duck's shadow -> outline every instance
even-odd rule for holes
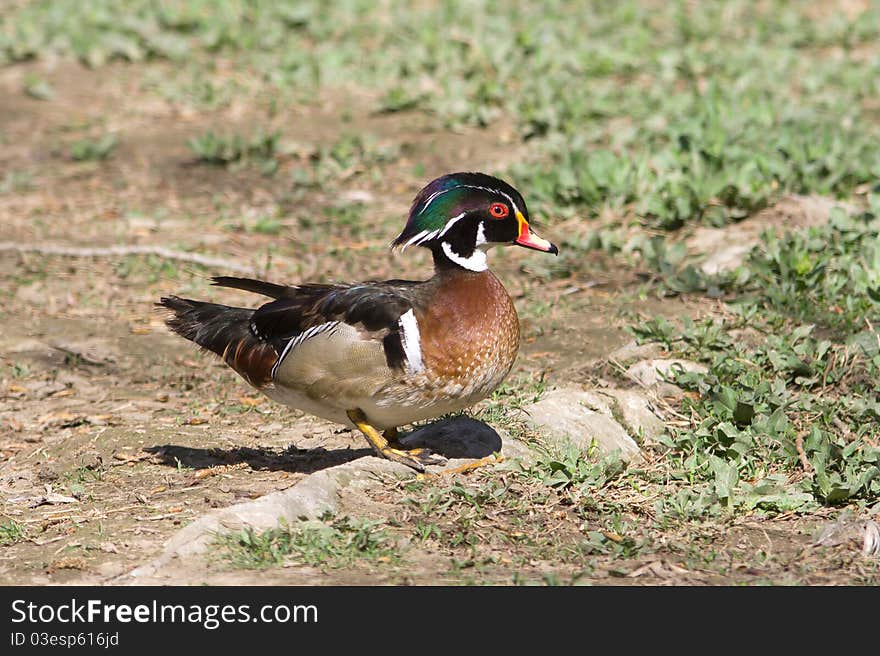
[[[246,463],[251,469],[261,471],[283,471],[308,474],[345,463],[374,453],[371,448],[353,449],[349,448],[331,449],[320,447],[309,449],[300,449],[292,444],[282,451],[263,447],[236,447],[228,449],[216,448],[197,448],[170,444],[147,447],[144,451],[154,454],[160,464],[176,467],[185,467],[199,470],[219,466]]]
[[[168,444],[145,447],[144,451],[154,454],[161,464],[177,467],[186,467],[198,470],[223,465],[246,463],[251,469],[265,471],[281,471],[309,474],[373,454],[372,448],[351,448],[329,449],[322,447],[303,449],[291,445],[281,452],[269,448],[235,447],[230,449],[212,448],[198,448]],[[502,442],[500,435],[487,424],[466,416],[456,416],[429,424],[400,437],[399,442],[407,448],[428,448],[433,452],[451,459],[485,457],[501,450]]]
[[[449,459],[468,458],[483,458],[500,451],[502,447],[501,436],[489,425],[467,416],[456,416],[437,421],[417,429],[399,438],[400,443],[410,449],[424,447]]]

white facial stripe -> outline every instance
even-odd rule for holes
[[[478,224],[478,228],[476,238],[475,245],[477,248],[488,243],[485,236],[484,225],[482,221]]]
[[[407,367],[410,373],[417,373],[423,371],[425,367],[422,360],[420,344],[420,335],[417,321],[412,308],[399,317],[399,323],[401,343],[406,357]]]
[[[405,243],[399,247],[401,252],[411,245],[417,245],[436,237],[440,231],[438,229],[433,231],[422,231],[413,236]]]
[[[434,193],[428,198],[423,207],[418,214],[421,215],[436,198],[441,195],[450,191],[456,187],[453,188],[441,190]]]
[[[510,195],[498,189],[494,189],[481,186],[464,184],[435,192],[427,199],[424,205],[417,215],[420,215],[425,212],[432,202],[439,196],[452,190],[460,187],[476,189],[488,192],[492,194],[499,194],[509,201],[515,212],[519,211],[517,206]]]
[[[480,248],[475,249],[472,255],[466,258],[459,255],[453,251],[451,245],[447,242],[442,242],[442,249],[445,255],[453,262],[466,269],[476,272],[486,271],[488,267],[486,252]]]
[[[404,248],[410,245],[418,243],[432,235],[434,233],[427,231],[422,231],[413,237],[409,240],[407,242],[404,246]]]
[[[509,195],[502,191],[498,189],[494,189],[480,186],[470,185],[459,185],[463,187],[477,189],[489,192],[495,194],[499,194],[503,196],[515,207],[513,200]]]
[[[464,212],[449,220],[443,228],[442,230],[426,231],[428,230],[422,231],[412,237],[400,247],[401,252],[405,250],[409,246],[421,244],[437,237],[442,237],[455,223],[466,215]]]
[[[402,248],[404,249],[408,246],[416,242],[428,234],[428,231],[421,231],[415,235],[404,244]]]
[[[306,330],[289,340],[273,367],[271,371],[271,377],[274,379],[277,370],[282,363],[292,350],[307,340],[317,335],[334,329],[339,325],[340,321],[332,321],[312,327]]]
[[[446,233],[455,223],[467,214],[463,211],[462,213],[453,218],[448,221],[438,236],[441,237],[446,234]]]

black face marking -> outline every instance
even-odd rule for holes
[[[497,219],[490,217],[483,220],[484,236],[487,243],[506,243],[513,242],[519,235],[519,223],[513,211],[503,219]]]
[[[412,206],[406,227],[394,242],[395,246],[402,247],[415,244],[434,250],[437,242],[447,241],[445,237],[451,229],[449,222],[459,216],[472,216],[502,223],[510,221],[515,232],[517,225],[516,213],[520,211],[528,221],[528,212],[523,198],[512,186],[500,179],[481,173],[460,172],[443,176],[431,182],[419,192]]]
[[[448,248],[456,255],[465,260],[470,258],[477,249],[485,245],[512,243],[519,235],[519,223],[512,208],[506,217],[500,219],[493,216],[490,204],[485,204],[481,207],[468,213],[456,222],[440,237],[434,240],[428,245],[434,255],[435,265],[442,266],[458,265],[450,261],[444,250],[443,243],[448,244]]]

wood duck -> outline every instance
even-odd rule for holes
[[[515,245],[557,255],[557,247],[530,230],[526,205],[521,195],[506,182],[482,173],[462,172],[441,176],[422,189],[413,202],[405,228],[390,246],[398,250],[418,245],[432,251],[435,271],[427,281],[393,280],[361,283],[281,285],[246,278],[214,277],[213,284],[256,293],[275,299],[254,310],[174,297],[161,298],[160,305],[174,312],[165,322],[174,332],[217,354],[250,384],[270,398],[306,412],[360,430],[378,455],[422,471],[425,465],[440,461],[426,449],[406,450],[396,442],[397,427],[464,409],[487,397],[509,373],[518,352],[520,329],[515,306],[502,284],[488,268],[487,252],[492,246]]]

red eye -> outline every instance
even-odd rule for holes
[[[509,213],[509,208],[505,204],[501,203],[494,203],[489,207],[489,212],[491,216],[498,219],[505,218]]]

